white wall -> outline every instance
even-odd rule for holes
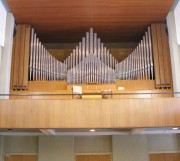
[[[121,136],[123,135],[113,136],[96,136],[74,136],[76,137],[70,136],[38,136],[40,137],[32,136],[25,136],[27,137],[19,136],[5,136],[4,139],[0,136],[0,161],[1,161],[3,152],[4,150],[4,154],[38,154],[38,161],[75,161],[75,154],[95,154],[112,153],[113,161],[149,161],[149,153],[173,153],[180,152],[180,134],[167,134],[165,135],[129,135]]]
[[[71,136],[40,136],[39,139],[39,146],[38,150],[39,154],[39,161],[74,161],[74,138]]]
[[[111,153],[112,151],[112,137],[110,136],[75,136],[74,141],[74,145],[75,153],[91,153],[89,154],[94,153]]]
[[[180,1],[179,1],[176,6],[174,11],[175,19],[176,28],[177,36],[177,42],[180,46]]]
[[[175,24],[174,12],[170,11],[167,17],[168,34],[169,40],[170,51],[171,59],[172,70],[173,84],[173,88],[174,92],[180,92],[180,74],[178,74],[180,70],[180,45],[177,44],[177,38]],[[175,94],[175,97],[180,97],[180,94]]]
[[[148,155],[148,149],[147,137],[144,135],[134,135],[128,136],[130,135],[127,135],[123,136],[114,136],[112,137],[113,151],[113,161],[147,161],[149,160]]]
[[[156,134],[158,135],[149,135],[147,136],[148,140],[148,149],[149,153],[163,153],[180,152],[180,135],[178,134],[168,134],[164,135],[160,134],[162,135]]]
[[[9,94],[10,88],[10,80],[11,66],[12,48],[13,44],[13,40],[14,22],[14,18],[11,12],[7,14],[6,23],[6,27],[5,44],[3,48],[2,49],[1,58],[0,75],[0,85],[1,83],[0,89],[0,93],[3,94]],[[8,99],[8,97],[0,97],[0,99]]]
[[[6,14],[7,14],[6,10],[3,5],[1,1],[1,0],[0,1],[0,46],[4,46],[5,33],[6,21]]]
[[[4,153],[8,154],[13,153],[20,154],[18,153],[24,154],[22,153],[37,154],[38,150],[38,137],[32,136],[25,136],[27,137],[19,136],[5,136],[4,139]]]

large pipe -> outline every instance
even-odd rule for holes
[[[31,32],[31,44],[30,55],[29,68],[29,80],[32,81],[33,79],[33,73],[32,75],[33,71],[33,61],[34,47],[34,43],[35,39],[34,36],[35,38],[34,30],[32,27]]]
[[[152,44],[151,40],[152,42],[151,37],[151,30],[149,26],[148,29],[148,35],[149,47],[150,57],[150,61],[151,75],[151,79],[154,79],[154,69],[153,56],[152,48]]]

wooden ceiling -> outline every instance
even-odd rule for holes
[[[82,36],[84,36],[86,31],[89,31],[89,27],[93,27],[96,32],[103,42],[135,42],[139,41],[145,29],[149,24],[157,22],[164,22],[168,12],[170,9],[174,0],[6,0],[9,7],[15,17],[17,24],[31,24],[36,30],[42,42],[51,43],[75,43],[81,41]]]

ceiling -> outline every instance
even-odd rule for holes
[[[79,42],[84,35],[87,30],[88,32],[90,27],[93,27],[95,32],[96,32],[103,42],[138,42],[143,34],[146,27],[152,23],[160,22],[164,22],[168,12],[173,4],[174,0],[6,0],[8,5],[14,16],[17,24],[31,24],[35,29],[38,36],[43,43],[75,43]]]

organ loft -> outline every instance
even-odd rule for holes
[[[0,0],[0,161],[180,161],[180,53],[180,0],[174,0]]]
[[[11,82],[11,94],[23,94],[23,97],[18,96],[18,98],[26,97],[28,99],[39,98],[52,99],[89,98],[143,98],[166,97],[172,97],[173,86],[172,85],[172,78],[170,56],[166,27],[164,23],[158,23],[156,24],[152,24],[146,28],[144,33],[140,41],[132,51],[125,58],[120,61],[111,54],[111,49],[107,48],[93,28],[86,32],[78,44],[66,58],[62,61],[59,60],[48,51],[39,38],[35,28],[33,28],[29,25],[18,25],[15,31],[12,59]],[[79,95],[79,97],[73,97],[73,95]],[[14,95],[11,99],[17,99]]]

